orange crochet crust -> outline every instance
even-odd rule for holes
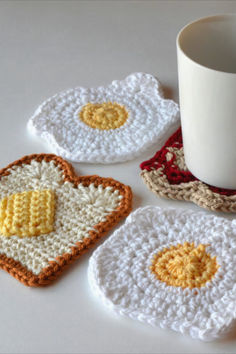
[[[81,183],[86,187],[93,183],[96,188],[101,184],[104,188],[109,186],[114,188],[114,190],[119,190],[120,195],[123,197],[117,209],[106,216],[106,222],[100,222],[92,227],[97,231],[89,231],[90,237],[84,238],[82,242],[76,243],[74,247],[71,248],[71,253],[66,253],[61,256],[55,257],[56,261],[49,261],[49,265],[42,270],[39,275],[34,274],[19,262],[2,254],[0,256],[0,267],[24,284],[28,286],[35,287],[43,286],[47,285],[56,279],[63,271],[66,267],[92,247],[95,243],[123,218],[129,214],[132,208],[132,193],[131,188],[111,178],[103,178],[96,175],[86,176],[77,176],[71,164],[64,160],[60,157],[52,154],[32,154],[24,157],[8,165],[7,167],[0,170],[0,183],[2,177],[10,174],[10,169],[14,166],[20,166],[24,164],[30,164],[33,159],[40,163],[43,159],[47,162],[53,161],[63,172],[65,182],[67,181],[73,183],[75,187]]]

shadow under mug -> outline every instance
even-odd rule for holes
[[[178,75],[181,118],[185,159],[187,166],[194,176],[206,183],[218,187],[230,189],[236,189],[236,14],[231,15],[219,15],[203,18],[189,24],[180,31],[177,38]]]

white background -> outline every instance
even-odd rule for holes
[[[236,1],[100,1],[0,1],[0,165],[2,167],[26,154],[46,152],[52,152],[45,144],[29,135],[26,130],[26,122],[40,103],[45,99],[59,91],[79,85],[88,87],[108,84],[114,79],[122,79],[130,73],[138,71],[150,73],[158,77],[165,87],[166,97],[178,100],[175,39],[178,31],[187,23],[197,18],[211,14],[236,12]],[[27,288],[5,272],[0,270],[0,353],[7,353],[200,353],[221,353],[236,352],[236,331],[224,339],[211,343],[204,343],[186,338],[176,333],[155,328],[124,318],[117,317],[105,308],[91,293],[87,279],[87,270],[90,252],[72,265],[57,282],[46,288]],[[191,204],[158,199],[145,187],[139,176],[139,163],[152,156],[158,147],[155,147],[131,162],[106,166],[79,164],[73,164],[79,174],[96,174],[115,178],[132,187],[134,195],[134,208],[151,204],[155,205],[181,207],[199,210],[197,206]]]

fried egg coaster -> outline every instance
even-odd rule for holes
[[[71,165],[56,155],[41,154],[26,156],[14,162],[0,171],[0,267],[7,271],[13,276],[26,285],[31,286],[42,286],[51,282],[62,272],[64,268],[85,252],[101,237],[122,218],[130,213],[132,200],[132,193],[130,188],[110,178],[103,178],[96,176],[76,176]]]
[[[179,124],[179,109],[177,104],[170,100],[164,99],[160,84],[153,75],[141,73],[136,73],[130,75],[121,81],[113,81],[109,86],[88,89],[79,87],[57,94],[40,105],[28,123],[28,127],[31,132],[39,136],[48,143],[53,151],[63,157],[76,162],[103,163],[120,162],[134,158],[151,145],[162,143],[169,131],[174,131]]]
[[[171,329],[201,340],[212,340],[224,334],[230,327],[236,316],[236,222],[200,212],[196,213],[189,210],[162,209],[153,205],[138,209],[126,219],[126,223],[122,226],[94,252],[90,260],[88,273],[91,286],[97,296],[110,308],[119,314],[128,316],[134,319],[167,329]]]
[[[149,160],[142,163],[140,166],[142,170],[141,175],[144,182],[152,192],[159,196],[172,199],[190,201],[202,207],[213,211],[230,212],[236,212],[236,190],[232,190],[213,187],[202,182],[192,175],[185,164],[181,129],[180,127],[167,141],[163,147]]]

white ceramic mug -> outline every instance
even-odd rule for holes
[[[181,119],[185,159],[188,169],[199,179],[211,185],[223,188],[236,189],[236,14],[232,15],[218,15],[200,19],[184,27],[177,36],[177,44],[179,90]]]

